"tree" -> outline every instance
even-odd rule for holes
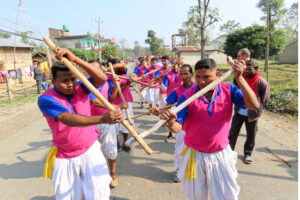
[[[11,35],[8,33],[4,33],[0,32],[0,38],[11,38]]]
[[[233,32],[227,36],[224,46],[224,50],[226,54],[231,56],[236,57],[238,50],[242,48],[247,48],[250,50],[252,58],[263,58],[265,54],[265,45],[267,29],[265,26],[253,25],[254,26],[247,27],[243,29],[239,29]],[[279,30],[275,31],[270,39],[270,56],[276,55],[282,51],[287,41],[286,33],[281,29],[277,29]]]
[[[189,24],[186,22],[183,23],[183,28],[181,29],[179,29],[179,34],[183,34],[187,35],[187,45],[190,46],[196,46],[200,45],[200,31],[201,30],[197,29],[190,24]]]
[[[152,30],[148,30],[147,37],[148,38],[144,41],[150,46],[150,50],[151,54],[156,56],[161,55],[165,52],[164,45],[164,43],[162,39],[158,38],[157,38],[155,34],[157,34]]]
[[[102,58],[103,59],[107,60],[110,56],[111,55],[113,57],[117,57],[117,47],[112,45],[106,45],[102,46],[102,48],[103,49],[101,54]]]
[[[241,27],[240,23],[235,21],[236,20],[228,20],[227,22],[220,26],[219,30],[221,33],[218,37],[214,39],[211,43],[218,47],[219,49],[223,49],[224,48],[224,44],[226,40],[227,35],[238,29],[242,28]]]
[[[136,57],[141,55],[145,55],[146,50],[145,49],[145,48],[140,45],[138,41],[134,41],[134,45],[133,52],[134,56],[136,56]]]
[[[298,38],[298,2],[294,2],[296,3],[293,3],[287,12],[287,13],[282,19],[280,22],[281,27],[287,32],[288,32],[289,37],[289,41],[292,41]]]
[[[190,9],[188,13],[188,19],[187,24],[191,25],[196,28],[200,30],[200,34],[201,54],[201,59],[203,59],[205,55],[205,47],[207,40],[207,28],[219,20],[218,8],[211,9],[209,6],[210,0],[198,0],[198,4],[199,5],[190,7]]]
[[[286,12],[286,9],[283,8],[284,2],[284,0],[260,0],[258,4],[257,5],[258,9],[259,7],[265,15],[261,19],[264,21],[266,21],[267,29],[267,35],[265,45],[265,64],[264,71],[266,72],[268,69],[268,63],[269,53],[270,45],[269,47],[270,41],[270,39],[275,31],[275,25],[278,24],[278,23],[282,17]]]

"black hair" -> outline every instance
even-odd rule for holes
[[[109,62],[113,65],[114,64],[120,63],[120,60],[116,58],[109,58],[108,60],[108,64]]]
[[[89,60],[88,63],[94,63],[95,62],[100,64],[101,65],[100,61],[97,59],[91,59],[93,60]]]
[[[205,58],[207,59],[202,59],[198,61],[195,65],[195,71],[199,69],[210,69],[208,70],[213,71],[217,68],[217,64],[216,63],[213,59],[209,58]]]
[[[57,61],[55,62],[54,62],[51,68],[51,72],[53,79],[56,79],[57,75],[57,72],[60,71],[70,71],[68,67],[67,67],[61,62]]]
[[[170,60],[170,57],[167,55],[165,55],[160,58],[163,59]]]
[[[193,71],[192,67],[188,64],[183,64],[181,68],[187,67],[190,74],[191,73],[192,75]]]
[[[156,61],[159,60],[155,57],[152,57],[154,58],[151,58],[151,63],[152,61]]]
[[[246,66],[253,66],[253,67],[256,71],[258,68],[258,64],[252,59],[251,59],[246,62]]]

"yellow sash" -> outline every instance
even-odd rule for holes
[[[53,147],[49,150],[45,163],[43,177],[46,178],[52,179],[53,171],[55,163],[57,152],[58,154],[58,148],[55,146],[51,146]]]
[[[186,180],[196,179],[197,178],[196,165],[195,153],[195,149],[191,148],[191,150],[188,163],[185,174],[184,176]],[[181,155],[182,156],[184,156],[189,148],[190,147],[185,146],[185,147],[182,152]]]
[[[163,99],[162,98],[161,94],[159,92],[159,100]]]

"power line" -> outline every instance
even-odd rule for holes
[[[9,31],[1,29],[0,28],[0,32],[8,33],[13,35],[22,37],[22,35],[18,33],[16,33]],[[44,40],[39,38],[28,36],[26,37],[33,40],[42,41]]]

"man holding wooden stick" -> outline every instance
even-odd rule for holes
[[[85,199],[99,199],[108,200],[110,193],[109,185],[111,180],[106,161],[100,149],[101,145],[98,140],[99,133],[97,129],[94,125],[103,123],[107,124],[120,123],[123,119],[123,113],[118,109],[114,110],[100,116],[91,116],[91,111],[89,97],[89,91],[81,82],[77,83],[76,75],[60,62],[55,62],[51,69],[53,79],[52,82],[54,87],[44,92],[38,99],[38,104],[52,131],[53,137],[52,141],[53,145],[47,157],[44,173],[44,177],[52,179],[52,181],[57,199],[81,199],[85,196]],[[60,61],[64,57],[80,66],[91,76],[88,80],[96,87],[99,87],[105,83],[107,79],[106,75],[100,70],[98,70],[90,64],[73,55],[69,50],[57,47],[53,50]]]
[[[243,61],[239,62],[235,61],[234,68],[234,76],[240,88],[230,83],[220,83],[214,88],[193,102],[176,114],[169,110],[163,113],[161,118],[167,120],[166,125],[170,130],[176,133],[183,129],[186,133],[184,140],[184,146],[179,163],[179,168],[178,177],[183,184],[183,190],[185,195],[190,199],[199,199],[203,200],[208,199],[208,191],[210,194],[211,199],[238,199],[239,187],[236,180],[237,172],[235,165],[237,158],[237,154],[231,150],[228,139],[233,104],[237,105],[240,107],[251,109],[257,109],[259,105],[255,95],[245,80],[242,75],[246,67]],[[215,61],[212,59],[204,59],[197,62],[195,66],[195,78],[197,85],[187,90],[180,96],[177,107],[194,94],[217,79],[219,75]]]

